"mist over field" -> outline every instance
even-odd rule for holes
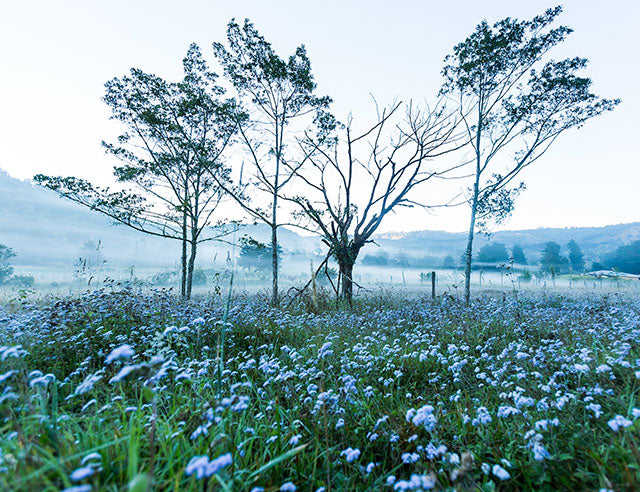
[[[168,241],[136,232],[75,204],[66,202],[50,191],[0,172],[0,194],[6,198],[0,206],[0,238],[17,253],[11,260],[17,275],[34,276],[33,290],[45,292],[52,290],[69,292],[101,287],[106,279],[127,280],[134,278],[147,287],[177,287],[179,279],[158,280],[157,273],[177,272],[180,246],[178,241]],[[355,279],[365,289],[375,289],[381,286],[408,286],[417,291],[430,289],[430,280],[423,276],[436,270],[439,290],[457,291],[462,281],[461,260],[465,246],[466,234],[435,231],[380,233],[373,243],[365,247],[357,264]],[[640,222],[602,227],[548,228],[515,231],[503,230],[477,238],[478,250],[487,244],[503,243],[510,254],[514,245],[521,245],[528,264],[513,265],[517,273],[508,277],[509,256],[479,267],[472,278],[475,284],[502,289],[512,287],[512,277],[516,279],[525,268],[534,272],[540,268],[539,261],[546,243],[552,241],[564,245],[575,239],[585,256],[585,271],[589,271],[595,262],[610,266],[613,254],[618,247],[640,241]],[[289,287],[299,287],[309,280],[312,263],[317,267],[324,258],[322,242],[316,237],[290,227],[280,229],[280,240],[283,249],[281,271]],[[195,265],[205,272],[206,279],[197,287],[207,292],[220,285],[219,276],[228,272],[234,248],[232,232],[223,242],[205,244]],[[238,266],[236,281],[239,288],[254,291],[269,288],[269,264],[247,265],[238,264],[242,247],[236,243],[235,262]],[[269,241],[269,229],[259,224],[234,225],[236,240],[247,235],[265,244]],[[571,283],[574,287],[600,288],[603,282],[584,277]],[[552,281],[534,281],[519,284],[519,288],[543,285],[551,289]],[[24,288],[21,284],[0,286],[6,296]],[[629,282],[609,281],[616,288],[637,286]],[[569,278],[558,278],[554,286],[569,287]],[[454,259],[452,265],[446,262],[448,255]]]

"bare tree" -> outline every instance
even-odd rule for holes
[[[292,125],[303,126],[305,116],[310,117],[318,130],[332,127],[333,118],[326,110],[332,100],[328,97],[319,97],[315,95],[316,84],[311,73],[311,65],[304,46],[299,46],[287,61],[280,58],[269,44],[248,20],[241,26],[232,19],[227,30],[228,48],[220,43],[213,43],[214,52],[224,69],[225,73],[237,91],[244,113],[238,117],[239,139],[243,144],[254,171],[251,192],[240,186],[230,187],[225,183],[220,183],[252,219],[267,224],[271,230],[272,274],[272,304],[278,305],[278,243],[277,230],[283,223],[278,214],[279,206],[278,199],[282,191],[291,180],[295,169],[284,165],[291,157],[287,155],[287,145],[296,142],[290,136],[295,132]],[[268,205],[255,199],[255,189],[268,197]]]
[[[221,101],[220,96],[225,92],[216,83],[217,75],[209,71],[198,47],[194,43],[183,60],[184,78],[180,82],[170,83],[157,76],[148,74],[138,69],[131,69],[130,75],[107,82],[104,100],[112,111],[112,118],[122,123],[126,129],[118,138],[117,143],[103,143],[107,152],[120,160],[123,164],[114,168],[114,175],[124,188],[114,191],[107,187],[97,187],[85,180],[73,177],[53,177],[38,175],[34,178],[36,182],[57,192],[63,197],[101,213],[135,230],[160,237],[179,240],[182,244],[181,294],[185,299],[190,297],[198,243],[218,239],[227,233],[223,228],[211,229],[214,214],[225,192],[217,183],[228,180],[228,171],[222,164],[221,156],[236,128],[234,101]]]
[[[491,26],[485,21],[478,25],[473,33],[463,42],[455,46],[453,52],[445,60],[443,92],[459,105],[459,113],[464,122],[475,170],[473,183],[467,198],[471,209],[467,246],[465,254],[465,301],[469,303],[473,242],[476,225],[485,230],[490,222],[499,223],[511,214],[515,197],[524,187],[523,183],[511,186],[521,171],[541,157],[549,148],[560,134],[569,129],[581,127],[588,119],[614,108],[619,101],[602,99],[590,92],[591,80],[576,74],[587,65],[587,59],[579,58],[542,62],[548,51],[564,40],[572,30],[562,25],[551,30],[550,26],[561,12],[561,7],[556,7],[530,20],[504,19]]]
[[[444,177],[460,165],[437,169],[428,167],[431,160],[457,149],[456,121],[441,108],[420,110],[410,104],[406,106],[398,103],[377,112],[377,122],[364,132],[354,135],[351,121],[345,126],[342,138],[332,141],[319,141],[308,135],[299,143],[309,164],[303,173],[299,168],[288,165],[309,192],[302,196],[291,196],[286,198],[300,206],[300,226],[319,234],[339,266],[338,283],[341,287],[341,295],[350,302],[353,294],[353,268],[361,249],[368,243],[385,218],[399,207],[426,206],[423,198],[416,200],[410,193],[430,180]],[[403,106],[405,110],[404,119],[401,115]]]

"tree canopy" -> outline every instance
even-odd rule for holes
[[[585,264],[584,255],[576,241],[572,239],[567,245],[569,253],[568,257],[570,266],[573,273],[580,273],[584,272]]]
[[[613,252],[606,256],[603,263],[608,268],[614,268],[622,272],[636,274],[640,274],[640,240],[619,247]]]
[[[214,214],[223,197],[223,190],[218,184],[228,180],[228,170],[223,164],[221,156],[235,132],[239,118],[235,101],[222,99],[225,90],[217,83],[217,75],[209,69],[197,45],[191,44],[183,61],[184,78],[178,82],[169,82],[157,76],[133,67],[126,76],[113,78],[106,83],[104,101],[111,110],[111,119],[118,121],[124,129],[115,143],[102,142],[106,152],[122,162],[114,168],[114,175],[121,188],[114,191],[107,187],[98,187],[85,180],[74,177],[51,177],[40,174],[34,177],[36,182],[55,191],[64,197],[98,212],[138,231],[182,242],[182,295],[190,297],[192,278],[198,243],[220,238],[226,231],[209,227],[215,223]],[[191,251],[187,261],[187,245]]]
[[[476,261],[482,263],[503,263],[509,261],[509,255],[505,245],[502,243],[488,243],[482,247],[479,251],[477,256]]]
[[[565,256],[561,255],[561,247],[558,243],[550,241],[546,243],[540,260],[541,266],[547,271],[551,271],[555,273],[563,273],[568,271],[569,263],[568,259]]]
[[[443,71],[444,81],[441,90],[457,108],[466,130],[469,150],[468,163],[473,166],[473,185],[467,190],[466,199],[470,206],[470,221],[465,263],[465,300],[469,303],[472,253],[475,229],[486,230],[492,224],[502,223],[513,211],[515,197],[524,190],[524,183],[515,183],[521,171],[542,157],[561,134],[570,129],[580,127],[589,119],[614,108],[620,101],[613,99],[603,99],[591,92],[592,80],[581,73],[587,67],[587,59],[576,57],[559,60],[547,59],[548,52],[566,39],[572,30],[565,26],[552,27],[563,8],[557,6],[529,20],[506,18],[491,25],[484,21],[477,25],[472,34],[453,48],[453,53],[446,57]]]
[[[11,258],[15,257],[16,253],[9,247],[3,244],[0,244],[0,284],[4,283],[10,278],[14,271],[14,270],[10,262]]]
[[[313,133],[322,141],[335,126],[335,121],[328,109],[332,101],[330,97],[316,95],[316,83],[312,74],[311,65],[304,45],[300,45],[287,60],[282,59],[248,19],[241,25],[233,19],[227,25],[227,46],[218,42],[213,43],[214,54],[224,70],[225,75],[235,89],[244,117],[237,119],[239,138],[252,169],[250,181],[252,193],[245,193],[246,188],[239,183],[235,186],[221,185],[252,219],[267,224],[271,229],[272,277],[272,304],[278,304],[278,227],[287,221],[279,217],[279,199],[283,189],[291,182],[298,168],[285,165],[295,160],[289,151],[296,148],[295,143],[296,128],[301,127]]]
[[[245,268],[260,270],[267,270],[270,268],[272,255],[271,246],[260,242],[246,235],[239,239],[240,249],[238,261],[238,265]],[[282,250],[280,247],[278,251],[278,256],[281,258]]]
[[[528,264],[527,263],[527,259],[525,255],[524,251],[520,245],[518,244],[517,244],[513,246],[512,251],[512,257],[515,264],[524,265]]]

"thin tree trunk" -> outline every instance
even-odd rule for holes
[[[273,306],[277,306],[279,301],[278,294],[278,251],[277,228],[274,224],[276,219],[275,206],[277,197],[274,195],[274,205],[273,218],[274,222],[271,226],[271,230],[272,264],[272,302]]]
[[[186,298],[187,300],[191,298],[192,289],[193,281],[193,275],[196,257],[197,251],[197,242],[191,241],[190,244],[190,254],[188,264],[187,278],[186,289]]]
[[[471,206],[471,215],[467,243],[467,247],[465,253],[465,303],[468,305],[470,301],[470,293],[471,271],[472,262],[473,244],[477,206],[477,182],[474,188],[474,195]]]
[[[274,180],[272,211],[271,232],[272,262],[272,304],[274,307],[279,305],[278,288],[278,258],[277,221],[277,212],[279,185],[279,173],[281,154],[282,136],[278,120],[276,117],[275,124],[275,136],[276,162]]]
[[[479,188],[480,176],[482,171],[481,166],[481,153],[480,146],[483,127],[482,108],[482,101],[478,106],[478,124],[476,132],[476,169],[471,208],[471,213],[469,229],[467,246],[465,254],[465,304],[469,306],[470,300],[471,267],[472,263],[473,243],[475,229],[475,225],[479,194]]]
[[[182,244],[181,267],[181,298],[184,299],[186,298],[187,272],[188,271],[187,262],[187,216],[186,211],[183,212],[182,235]]]

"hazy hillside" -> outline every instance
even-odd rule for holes
[[[0,170],[0,242],[8,245],[14,249],[18,255],[14,260],[14,264],[69,264],[86,241],[102,242],[104,255],[110,262],[117,263],[161,264],[169,261],[173,264],[178,248],[162,241],[120,226],[114,226],[109,219],[58,197],[55,193],[27,182],[15,179]]]
[[[110,265],[173,266],[179,255],[179,243],[137,232],[122,225],[116,225],[108,218],[61,198],[53,192],[26,181],[15,179],[0,169],[0,243],[10,246],[18,255],[12,262],[17,265],[37,265],[68,266],[76,259],[83,244],[88,241],[102,242],[102,253]],[[319,241],[312,237],[303,237],[283,227],[279,233],[284,250],[289,253],[312,251],[319,246]],[[201,250],[200,262],[210,264],[214,257],[222,258],[230,248],[224,244],[207,243]],[[262,242],[269,242],[270,232],[266,225],[249,225],[239,229],[238,236],[247,234]]]
[[[0,170],[0,242],[13,248],[18,255],[13,262],[17,265],[36,265],[69,266],[77,256],[82,244],[87,241],[102,242],[104,256],[111,265],[131,265],[161,267],[170,267],[176,264],[179,253],[178,243],[138,233],[123,226],[115,226],[107,218],[60,198],[54,193],[25,181],[17,180]],[[610,226],[556,229],[544,228],[529,230],[495,232],[489,240],[503,242],[509,248],[520,243],[530,260],[537,261],[545,241],[555,241],[564,245],[571,239],[576,240],[589,260],[597,259],[619,246],[640,238],[640,222]],[[466,234],[437,231],[415,231],[417,232],[384,234],[376,237],[376,244],[367,245],[362,255],[384,251],[391,255],[401,253],[415,257],[432,256],[441,258],[451,253],[457,259],[465,248]],[[316,237],[302,236],[287,228],[281,228],[280,242],[286,254],[293,254],[299,257],[310,256],[322,246]],[[200,263],[210,264],[214,258],[226,258],[229,245],[211,243],[201,249]],[[270,231],[266,225],[250,225],[240,229],[239,235],[247,234],[262,242],[269,243]],[[485,235],[476,239],[476,250],[488,241]]]

